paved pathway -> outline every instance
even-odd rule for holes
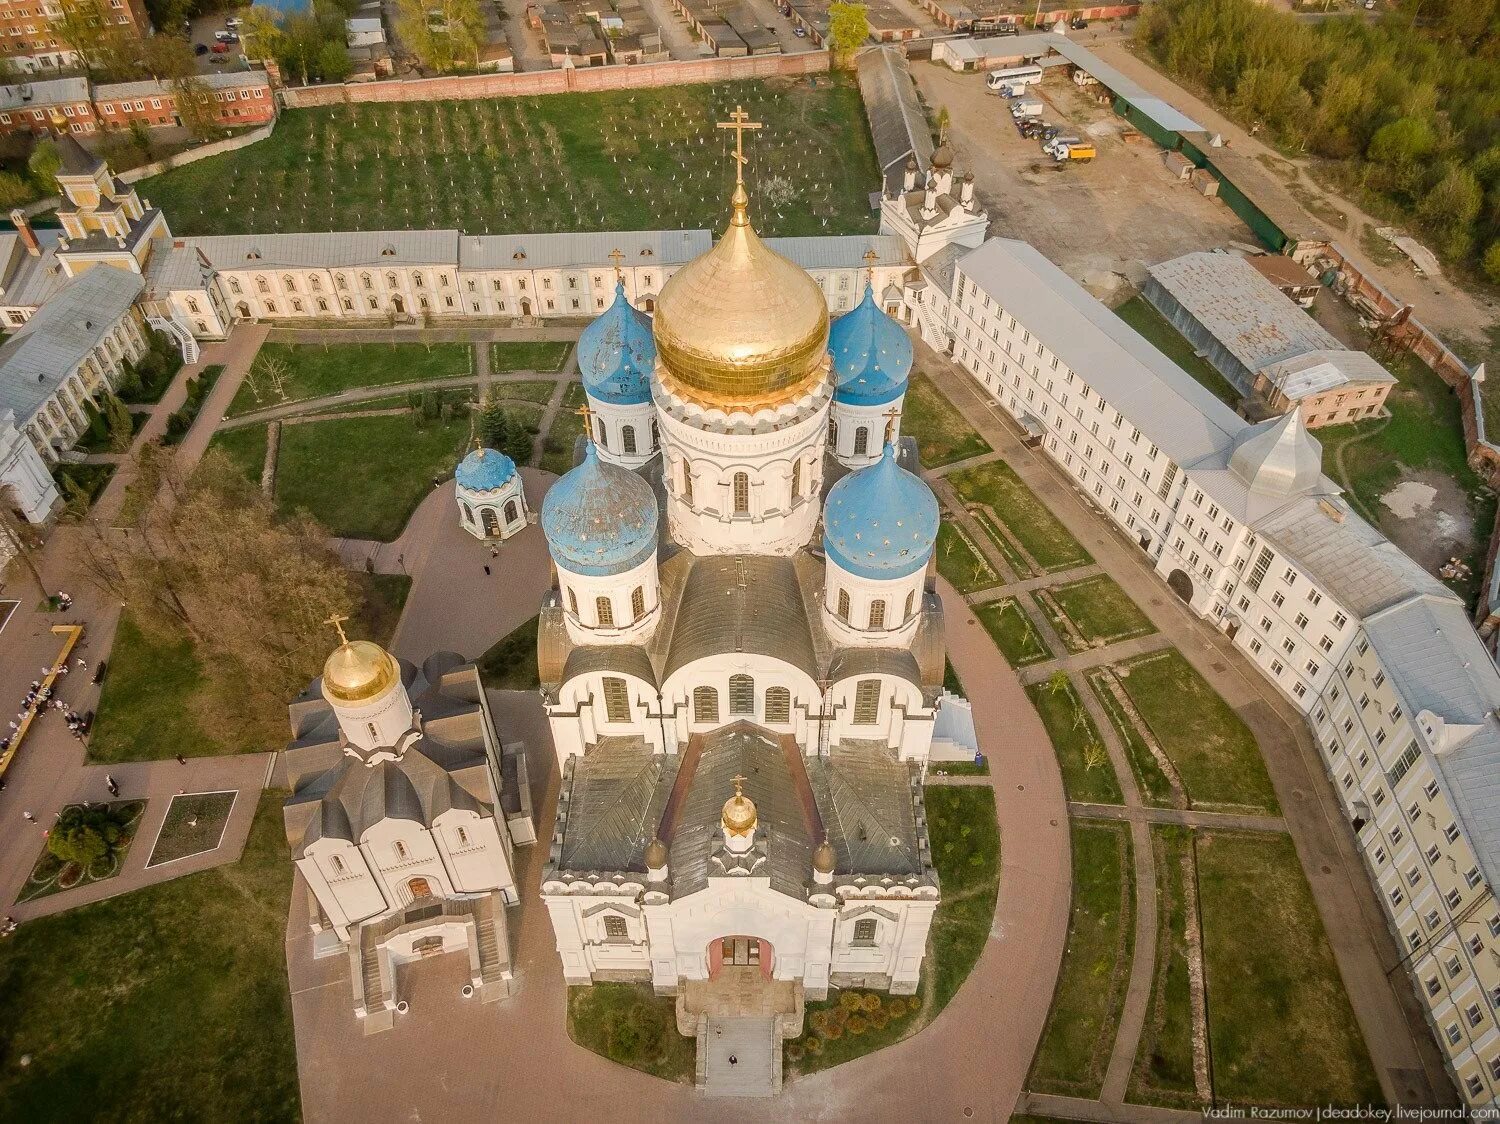
[[[405,340],[413,342],[521,342],[576,341],[587,321],[580,321],[574,324],[540,323],[518,327],[511,321],[496,320],[491,325],[441,326],[425,328],[420,324],[392,327],[306,328],[254,326],[269,331],[271,342],[302,344],[334,344],[368,342],[382,343]]]
[[[1017,430],[960,369],[919,344],[923,365],[936,383],[1058,519],[1157,626],[1160,635],[1106,648],[1110,661],[1091,660],[1096,652],[1053,663],[1073,670],[1111,661],[1131,646],[1172,643],[1253,730],[1312,891],[1358,1022],[1387,1100],[1407,1104],[1449,1103],[1455,1096],[1303,718],[1248,666],[1226,637],[1194,615],[1167,591],[1137,546],[1118,534],[1110,523],[1081,500],[1072,484],[1042,452],[1027,449]],[[1025,679],[1045,679],[1049,665],[1026,668]],[[1131,826],[1138,840],[1146,825],[1138,820]],[[1133,1014],[1129,997],[1120,1029]],[[1107,721],[1099,728],[1107,743],[1111,735]],[[1120,1074],[1111,1066],[1111,1084],[1118,1087]],[[1124,1043],[1117,1041],[1117,1061]]]
[[[1076,801],[1069,801],[1069,813],[1081,818],[1119,820],[1134,823],[1155,823],[1223,830],[1283,833],[1288,829],[1283,817],[1228,813],[1147,806],[1132,802],[1124,806]]]
[[[1074,653],[1028,665],[1021,673],[1023,682],[1029,684],[1046,681],[1057,670],[1069,672],[1083,671],[1173,647],[1173,638],[1159,633],[1122,641],[1103,647]],[[1055,650],[1065,650],[1065,646],[1055,633],[1048,640]],[[1050,622],[1046,622],[1050,631]]]

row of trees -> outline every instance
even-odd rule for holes
[[[353,72],[347,49],[345,22],[358,5],[353,0],[336,0],[302,12],[287,15],[257,4],[244,14],[240,32],[247,57],[276,60],[287,83],[307,84],[313,81],[342,82]]]
[[[1500,3],[1495,0],[1403,0],[1408,6],[1371,23],[1351,16],[1311,24],[1253,0],[1160,0],[1144,9],[1136,33],[1153,56],[1171,73],[1204,90],[1248,126],[1261,126],[1280,147],[1326,159],[1342,186],[1359,194],[1374,212],[1415,224],[1449,263],[1482,266],[1491,279],[1500,283]]]

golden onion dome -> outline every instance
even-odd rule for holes
[[[325,663],[322,682],[325,696],[336,702],[357,703],[368,701],[380,695],[399,680],[399,670],[395,660],[380,646],[368,641],[346,641],[330,655]]]
[[[734,778],[736,794],[726,801],[722,810],[722,823],[726,832],[735,835],[747,835],[755,828],[757,821],[757,813],[755,803],[743,794],[742,785],[744,778],[738,776]]]
[[[704,406],[747,411],[778,405],[804,392],[825,374],[829,319],[826,300],[817,283],[797,265],[769,248],[751,227],[744,184],[736,184],[730,226],[713,249],[686,265],[669,279],[658,298],[653,323],[657,355],[670,388]]]

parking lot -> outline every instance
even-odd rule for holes
[[[1098,155],[1092,162],[1059,164],[1041,151],[1040,141],[1020,136],[1004,99],[986,89],[984,73],[955,73],[944,65],[913,61],[912,73],[933,114],[946,106],[951,118],[949,137],[958,169],[975,171],[978,194],[992,216],[991,235],[1024,238],[1108,303],[1115,304],[1144,279],[1146,266],[1187,252],[1254,240],[1250,232],[1224,204],[1198,195],[1188,184],[1174,180],[1165,169],[1159,147],[1139,134],[1091,95],[1099,86],[1080,88],[1071,83],[1066,67],[1049,68],[1042,82],[1026,90],[1044,103],[1043,119],[1093,143]]]
[[[224,9],[193,19],[188,40],[193,46],[198,72],[206,74],[229,70],[243,69],[248,65],[243,55],[242,44],[237,42],[227,44],[227,51],[215,54],[212,49],[216,43],[215,34],[226,30],[226,20],[236,14],[236,9]],[[209,49],[202,54],[196,52],[200,45]]]

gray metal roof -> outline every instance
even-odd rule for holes
[[[644,871],[643,852],[653,837],[680,760],[676,755],[655,754],[641,738],[604,738],[584,756],[573,758],[567,791],[566,818],[557,866],[562,869],[580,872]]]
[[[1054,35],[1052,45],[1056,51],[1097,79],[1112,92],[1128,101],[1143,114],[1162,128],[1179,133],[1204,131],[1204,127],[1115,68],[1106,63],[1091,51],[1061,35]]]
[[[1312,351],[1341,352],[1342,344],[1238,254],[1195,252],[1149,267],[1149,273],[1250,372]]]
[[[913,767],[901,761],[879,741],[849,740],[834,745],[828,757],[808,760],[808,771],[827,837],[838,858],[836,869],[839,873],[905,876],[923,872],[913,800]]]
[[[62,230],[51,228],[32,228],[43,253],[35,257],[24,250],[17,254],[14,271],[5,281],[3,304],[27,308],[37,308],[53,297],[71,280],[63,271],[56,257],[57,247],[63,235]]]
[[[147,286],[152,296],[164,296],[174,291],[202,290],[208,286],[204,276],[204,268],[196,250],[175,246],[171,240],[166,238],[156,238],[153,242],[146,269]]]
[[[886,190],[900,190],[907,157],[915,156],[920,171],[928,169],[933,149],[928,123],[905,56],[898,48],[888,46],[862,52],[856,59],[857,77]]]
[[[710,251],[713,235],[706,229],[664,231],[632,231],[499,235],[462,235],[458,244],[459,264],[465,269],[605,268],[611,264],[610,253],[618,248],[624,255],[622,266],[636,267],[683,264]]]
[[[788,237],[763,239],[768,246],[804,269],[852,268],[863,269],[869,264],[864,259],[864,253],[873,250],[877,256],[874,264],[880,266],[908,265],[910,259],[904,240],[896,235],[863,235]]]
[[[1253,492],[1281,497],[1303,494],[1317,487],[1321,481],[1322,448],[1320,443],[1308,432],[1300,410],[1294,409],[1282,417],[1270,419],[1244,430],[1237,436],[1229,464],[1230,471]]]
[[[657,638],[667,637],[669,644],[662,673],[663,680],[696,659],[729,652],[750,652],[779,658],[817,678],[818,663],[793,562],[786,558],[747,555],[696,558],[684,584],[673,627],[658,630]]]
[[[133,304],[145,285],[138,274],[102,265],[90,269],[66,285],[54,298],[46,302],[0,349],[0,412],[14,409],[18,425],[24,426]]]
[[[201,250],[218,270],[252,270],[258,268],[298,267],[327,268],[392,265],[457,265],[459,232],[455,230],[424,230],[208,236],[184,239],[187,248]]]
[[[11,111],[45,107],[53,104],[76,103],[87,103],[89,99],[89,84],[86,78],[74,77],[0,86],[0,111]]]
[[[171,81],[146,80],[101,84],[94,87],[95,99],[100,101],[129,98],[160,97],[174,97],[176,92]],[[225,70],[196,75],[194,79],[210,89],[270,87],[266,72],[258,70],[239,71]]]
[[[1500,705],[1500,671],[1472,628],[1461,602],[1447,591],[1410,599],[1365,621],[1366,630],[1386,672],[1401,695],[1414,722],[1421,711],[1430,711],[1449,725],[1474,729],[1450,731],[1454,744],[1429,755],[1436,772],[1474,850],[1482,873],[1492,888],[1500,885],[1500,721],[1495,714]]]
[[[1367,353],[1353,350],[1315,350],[1288,359],[1266,365],[1257,373],[1266,375],[1270,382],[1292,401],[1350,383],[1369,384],[1393,384],[1398,380]]]

